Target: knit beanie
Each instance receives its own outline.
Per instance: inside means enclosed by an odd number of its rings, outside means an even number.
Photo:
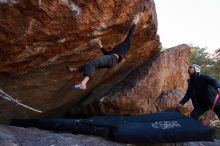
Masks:
[[[189,66],[192,67],[195,69],[196,73],[199,73],[201,71],[201,67],[200,66],[196,64],[193,64]]]

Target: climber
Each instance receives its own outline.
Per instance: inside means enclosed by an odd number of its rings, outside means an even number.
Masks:
[[[213,105],[215,98],[217,94],[220,94],[220,82],[217,80],[207,75],[203,74],[200,73],[201,69],[201,68],[199,65],[195,64],[189,66],[188,73],[190,77],[188,81],[188,88],[186,93],[184,97],[179,103],[177,106],[178,109],[181,109],[186,102],[190,99],[192,100],[192,103],[194,108],[192,112],[191,113],[191,117],[195,119],[197,119],[204,113],[210,109]],[[217,115],[220,120],[220,100],[219,98],[214,108],[214,111]]]
[[[80,83],[74,84],[73,83],[72,88],[81,89],[85,90],[86,88],[87,83],[89,80],[94,74],[96,69],[101,68],[108,68],[112,67],[117,64],[124,58],[130,47],[130,43],[132,35],[135,30],[136,24],[138,23],[140,16],[140,14],[137,14],[134,18],[132,22],[132,24],[128,33],[124,41],[119,44],[116,46],[110,51],[108,51],[104,48],[103,47],[100,40],[96,42],[99,47],[100,47],[103,54],[102,56],[99,56],[95,58],[88,63],[79,67],[69,66],[67,66],[67,70],[71,72],[77,71],[83,74],[84,78]]]

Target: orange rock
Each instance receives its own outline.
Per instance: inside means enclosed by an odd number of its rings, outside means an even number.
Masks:
[[[84,101],[78,109],[82,109],[76,112],[74,108],[71,111],[72,114],[85,114],[89,115],[108,114],[132,114],[151,113],[160,111],[165,110],[171,108],[175,108],[177,104],[182,98],[184,96],[184,92],[176,91],[171,94],[167,97],[164,97],[166,92],[176,88],[187,89],[187,81],[188,75],[187,71],[189,63],[188,61],[189,59],[190,48],[185,45],[179,45],[179,46],[163,51],[148,64],[144,64],[134,71],[125,79],[119,83],[113,88],[108,90],[110,91],[106,94],[98,94],[97,90],[93,95],[89,96],[87,101]],[[190,108],[190,103],[183,112],[188,114],[192,108]]]
[[[112,0],[105,1],[101,0],[92,0],[94,1],[82,0],[78,1],[66,0],[30,1],[22,0],[0,3],[0,85],[1,88],[13,97],[22,101],[23,103],[43,111],[45,114],[37,114],[0,99],[0,111],[1,121],[6,121],[15,118],[23,118],[44,117],[50,115],[61,115],[67,111],[71,106],[76,105],[87,96],[94,93],[98,95],[106,92],[124,78],[137,67],[147,61],[160,51],[161,44],[157,35],[157,19],[154,1],[138,0],[133,1],[123,0],[118,1]],[[70,80],[73,74],[68,74],[64,69],[66,65],[73,65],[78,66],[85,63],[101,54],[101,51],[91,45],[94,39],[100,39],[104,47],[113,47],[124,39],[129,29],[134,16],[145,7],[145,9],[136,30],[132,38],[131,47],[124,61],[113,68],[98,70],[93,78],[89,82],[87,91],[72,90]],[[107,85],[100,93],[95,92],[104,86],[100,85]]]
[[[7,1],[0,3],[0,41],[1,45],[0,56],[0,72],[6,72],[29,71],[44,66],[56,63],[57,59],[62,62],[66,61],[65,56],[74,56],[74,60],[79,60],[72,62],[76,64],[80,62],[84,63],[97,55],[96,53],[97,49],[95,48],[89,48],[89,41],[96,38],[100,38],[103,43],[104,47],[113,47],[124,38],[128,30],[134,16],[145,7],[148,8],[143,14],[139,25],[133,40],[132,47],[133,50],[137,50],[147,42],[155,40],[156,46],[158,46],[159,42],[156,38],[157,28],[157,22],[154,2],[141,0],[133,1],[125,1],[127,0],[117,1],[112,0],[106,1],[95,0],[93,1],[84,0],[75,2],[70,0],[53,0],[51,1]],[[156,51],[154,46],[150,46],[148,54],[153,54],[152,51],[158,52],[158,48]],[[87,57],[82,58],[82,55]]]

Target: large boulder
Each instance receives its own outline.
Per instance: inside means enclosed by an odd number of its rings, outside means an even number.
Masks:
[[[93,94],[89,96],[77,107],[72,108],[71,113],[74,115],[78,115],[86,114],[84,115],[112,114],[132,114],[151,113],[161,111],[170,108],[175,108],[178,103],[185,93],[187,86],[187,82],[188,74],[187,72],[189,63],[190,49],[187,45],[180,45],[175,47],[168,49],[162,52],[151,61],[151,63],[147,63],[141,66],[130,74],[128,77],[119,83],[113,88],[109,90],[108,94],[101,94],[102,88],[100,88],[100,92],[96,91],[95,93],[101,93],[99,94]],[[189,113],[192,108],[187,106],[187,107],[184,111],[184,113]],[[183,90],[176,90],[171,92],[171,90],[180,88]],[[170,94],[165,95],[166,92],[170,92]]]
[[[157,41],[152,44],[145,55],[149,54],[150,50],[156,52],[154,44],[158,46],[159,42],[156,35],[157,31],[157,21],[154,3],[153,1],[144,0],[130,1],[124,0],[120,1],[108,0],[110,1],[98,0],[84,0],[75,2],[71,0],[52,0],[48,1],[26,0],[5,0],[0,2],[0,39],[1,45],[0,68],[0,72],[10,72],[25,71],[47,65],[68,61],[74,62],[75,64],[84,63],[99,54],[99,51],[89,47],[88,42],[96,38],[101,39],[105,47],[112,47],[121,41],[125,36],[128,30],[134,15],[143,10],[145,10],[133,40],[132,47],[137,57],[138,53],[142,53],[145,51],[141,48],[144,44],[147,45],[151,41]],[[64,60],[63,56],[71,56]],[[138,47],[139,52],[135,51]]]
[[[50,115],[62,115],[70,107],[76,104],[87,95],[99,93],[93,92],[97,87],[101,87],[103,83],[109,85],[104,87],[101,93],[105,93],[116,84],[124,78],[133,70],[141,64],[149,60],[160,51],[160,42],[157,33],[157,19],[154,1],[144,0],[137,0],[133,1],[123,0],[118,1],[112,0],[105,1],[103,0],[82,0],[78,1],[66,0],[50,0],[46,1],[28,0],[4,0],[0,2],[0,88],[15,98],[30,106],[34,107],[44,112],[44,114],[39,114],[15,105],[7,101],[0,100],[0,110],[1,122],[6,122],[13,118],[21,118],[44,117]],[[64,71],[65,65],[81,65],[101,54],[100,50],[92,46],[94,40],[99,39],[102,41],[104,48],[113,47],[124,39],[128,31],[134,17],[139,11],[143,11],[136,30],[132,38],[131,47],[124,61],[112,69],[105,69],[97,71],[96,75],[90,80],[87,91],[79,91],[71,89],[70,82],[71,75]],[[74,75],[74,79],[79,78]]]

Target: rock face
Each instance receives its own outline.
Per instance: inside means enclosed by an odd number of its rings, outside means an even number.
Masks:
[[[44,112],[44,114],[38,114],[15,105],[6,101],[0,100],[0,110],[1,122],[6,122],[13,118],[21,118],[44,117],[50,114],[61,115],[70,107],[76,104],[86,96],[93,94],[103,94],[105,93],[123,79],[133,70],[138,66],[149,60],[160,51],[160,42],[157,33],[157,20],[154,1],[150,0],[137,0],[133,1],[123,0],[119,1],[111,0],[106,1],[102,0],[82,0],[78,1],[66,0],[52,0],[46,1],[38,0],[0,0],[0,88],[15,98],[30,106],[34,107]],[[133,17],[142,10],[144,10],[132,39],[131,46],[125,60],[115,67],[111,69],[105,69],[97,71],[95,76],[90,80],[87,91],[79,91],[71,89],[70,82],[71,75],[64,71],[65,65],[79,65],[84,64],[93,58],[101,54],[100,50],[92,46],[95,39],[100,39],[104,47],[113,47],[124,39],[131,24]],[[74,79],[79,78],[74,75]],[[100,88],[104,89],[100,93]]]
[[[185,94],[185,90],[178,88],[174,89],[173,89],[166,92],[163,92],[156,100],[155,105],[158,111],[163,111],[169,109],[176,108],[177,103],[183,98]],[[193,108],[192,105],[191,101],[187,102],[183,107],[183,108],[179,109],[181,110],[180,112],[184,114],[189,116],[191,111],[192,111]]]
[[[80,63],[84,63],[98,54],[94,48],[88,48],[88,42],[96,38],[100,38],[102,41],[105,47],[112,47],[123,39],[135,14],[145,8],[146,11],[142,17],[142,23],[138,27],[139,33],[134,36],[134,42],[141,39],[141,46],[151,40],[156,40],[157,24],[155,9],[153,1],[146,0],[128,1],[127,0],[117,1],[111,0],[107,2],[103,0],[96,0],[92,1],[88,0],[83,0],[76,2],[69,0],[52,0],[48,1],[26,0],[5,0],[0,2],[0,41],[1,45],[0,68],[0,72],[8,72],[25,71],[47,65],[52,63],[59,62],[59,57],[72,55],[72,60],[75,64]],[[82,55],[88,56],[83,58]]]
[[[149,113],[156,112],[170,108],[174,108],[176,105],[184,95],[185,92],[176,90],[166,94],[166,92],[175,88],[179,88],[186,89],[187,83],[188,73],[187,73],[189,62],[188,63],[189,58],[190,48],[185,45],[181,45],[164,51],[154,58],[150,64],[144,64],[134,71],[124,80],[108,92],[108,94],[102,96],[92,95],[86,100],[77,108],[73,108],[71,112],[73,114],[81,114],[83,113],[88,115],[95,114],[132,114]],[[190,108],[184,110],[184,113],[189,112]],[[96,98],[96,100],[92,101],[90,100]]]

